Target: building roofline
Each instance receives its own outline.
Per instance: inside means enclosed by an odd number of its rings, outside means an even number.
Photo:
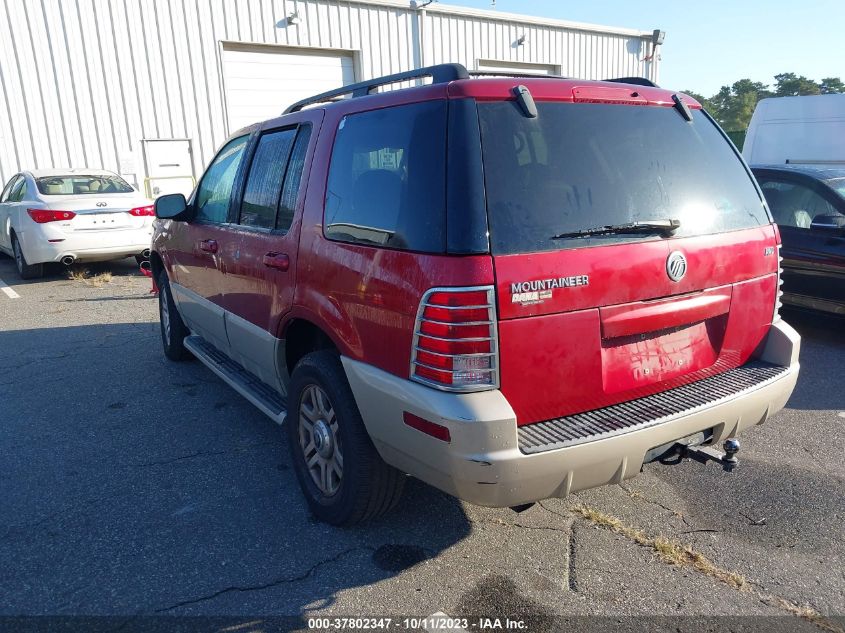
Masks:
[[[626,28],[608,26],[512,13],[437,3],[433,3],[417,9],[408,2],[393,0],[347,0],[352,4],[358,4],[387,7],[411,11],[423,9],[428,12],[479,18],[494,21],[517,22],[528,25],[562,28],[584,32],[619,35],[649,40],[652,36],[652,32]]]

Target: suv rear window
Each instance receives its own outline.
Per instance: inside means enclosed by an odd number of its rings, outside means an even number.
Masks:
[[[539,117],[527,119],[514,101],[478,104],[491,246],[494,254],[536,252],[659,238],[651,234],[624,234],[552,239],[556,235],[607,225],[672,218],[682,222],[674,236],[710,234],[767,224],[769,220],[753,182],[719,129],[700,110],[693,110],[693,122],[687,122],[675,108],[608,104],[537,103]]]
[[[443,252],[445,248],[446,164],[446,101],[431,101],[347,115],[340,123],[334,145],[328,177],[325,212],[325,236],[333,240],[425,252]]]

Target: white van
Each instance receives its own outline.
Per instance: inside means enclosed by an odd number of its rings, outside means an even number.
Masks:
[[[845,165],[845,94],[768,98],[758,103],[751,120],[742,152],[745,159],[749,164],[794,164]]]

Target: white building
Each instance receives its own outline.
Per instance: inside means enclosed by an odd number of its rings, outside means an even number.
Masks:
[[[152,194],[187,188],[229,133],[248,123],[278,115],[291,102],[342,84],[443,62],[460,62],[470,69],[501,69],[557,74],[588,79],[641,76],[657,81],[658,62],[652,33],[444,5],[381,0],[0,0],[0,178],[4,183],[18,170],[51,167],[93,167],[114,170]]]

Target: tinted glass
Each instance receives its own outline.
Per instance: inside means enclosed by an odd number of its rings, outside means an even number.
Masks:
[[[8,201],[11,202],[17,202],[22,200],[25,194],[26,190],[26,182],[25,178],[21,177],[14,185],[10,191]]]
[[[650,234],[622,234],[551,240],[556,235],[605,225],[673,218],[682,222],[675,236],[710,234],[769,223],[757,191],[740,161],[717,127],[699,111],[693,110],[693,122],[687,122],[675,108],[600,104],[538,103],[539,117],[527,119],[514,102],[479,103],[485,183],[492,251],[499,254],[531,252],[660,238]]]
[[[18,176],[13,176],[8,182],[5,186],[0,197],[0,203],[8,201],[8,198],[14,185],[17,183]]]
[[[770,208],[774,221],[781,227],[791,227],[803,229],[809,229],[814,217],[821,215],[839,215],[838,210],[820,195],[809,187],[790,181],[768,180],[762,177],[759,182]]]
[[[296,129],[286,129],[263,134],[260,138],[251,165],[245,187],[240,213],[240,225],[271,229],[275,227],[276,215],[289,156],[296,133]]]
[[[223,223],[227,221],[232,186],[242,159],[245,147],[249,137],[243,136],[232,140],[220,151],[206,171],[200,183],[195,197],[196,211],[196,219],[216,223]]]
[[[307,125],[299,128],[294,146],[289,161],[277,217],[276,228],[282,230],[288,230],[292,223],[307,151],[311,132],[311,127]]]
[[[115,175],[68,175],[62,176],[41,177],[36,179],[36,184],[40,193],[44,195],[82,195],[124,193],[133,193],[133,188],[126,181]]]
[[[347,116],[340,124],[335,141],[328,180],[325,214],[325,235],[331,239],[426,252],[443,252],[445,247],[446,101],[431,101],[422,103],[393,107]]]
[[[845,199],[845,178],[839,178],[826,181],[826,185],[827,184],[836,191],[839,196]]]

